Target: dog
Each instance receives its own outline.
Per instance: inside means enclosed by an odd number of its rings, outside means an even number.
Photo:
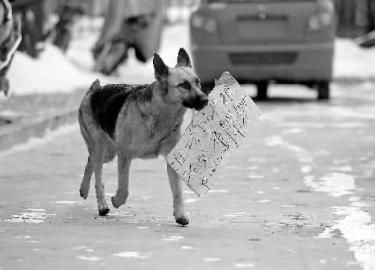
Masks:
[[[189,55],[182,47],[178,52],[177,65],[172,68],[167,66],[158,54],[154,53],[153,62],[155,79],[154,83],[142,85],[110,84],[101,87],[97,79],[85,95],[79,108],[79,122],[81,133],[87,145],[89,156],[80,188],[80,196],[86,200],[89,192],[91,176],[95,173],[95,185],[99,216],[106,216],[110,210],[105,199],[104,186],[102,180],[102,170],[103,164],[112,161],[117,155],[118,159],[118,185],[116,193],[111,199],[113,207],[118,208],[126,202],[128,195],[129,170],[132,158],[154,158],[161,155],[165,158],[180,140],[181,126],[185,112],[189,109],[202,110],[208,103],[208,96],[201,91],[200,80],[193,70]],[[181,186],[181,180],[175,171],[167,163],[167,171],[169,182],[173,195],[173,214],[177,223],[184,226],[188,224],[189,220],[185,214]]]

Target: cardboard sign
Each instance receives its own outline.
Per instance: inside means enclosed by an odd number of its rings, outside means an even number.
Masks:
[[[181,177],[184,182],[199,196],[207,193],[210,188],[210,181],[223,158],[226,152],[234,148],[238,148],[243,140],[247,135],[251,126],[258,120],[261,114],[260,111],[250,97],[243,92],[241,87],[233,77],[226,71],[220,78],[210,95],[210,99],[208,105],[202,110],[196,113],[176,147],[171,151],[167,158],[168,162],[171,166]]]

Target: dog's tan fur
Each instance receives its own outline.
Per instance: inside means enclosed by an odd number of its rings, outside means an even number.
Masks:
[[[87,145],[89,154],[88,160],[80,189],[81,196],[86,199],[89,191],[91,175],[95,172],[95,184],[99,215],[105,215],[110,211],[105,199],[104,186],[102,180],[102,171],[103,163],[110,162],[118,155],[118,188],[116,194],[112,198],[112,204],[116,209],[125,203],[128,196],[128,189],[129,171],[131,160],[135,158],[152,158],[162,154],[165,158],[177,143],[180,137],[180,127],[187,107],[199,110],[207,104],[208,98],[201,90],[199,80],[191,68],[190,58],[184,49],[179,50],[176,68],[170,68],[166,66],[161,58],[156,53],[153,61],[156,81],[149,85],[140,86],[120,85],[114,85],[100,86],[99,81],[95,81],[83,99],[79,109],[79,122],[82,135]],[[185,215],[181,187],[181,181],[173,169],[167,164],[167,170],[169,181],[173,195],[173,213],[178,224],[187,225],[189,221]],[[113,119],[113,114],[108,114],[110,107],[103,112],[92,104],[100,104],[100,100],[94,103],[93,99],[98,99],[95,95],[105,95],[108,90],[108,97],[114,96],[117,92],[121,90],[125,95],[118,113],[117,119]],[[100,124],[100,113],[112,117],[105,120],[113,120],[115,124],[113,134],[103,127],[107,124]]]

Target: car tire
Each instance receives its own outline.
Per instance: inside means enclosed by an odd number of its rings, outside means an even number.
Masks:
[[[256,99],[257,98],[259,100],[264,100],[268,99],[268,87],[269,83],[265,81],[266,82],[262,82],[256,83],[257,93]]]
[[[330,82],[328,81],[323,81],[325,82],[320,82],[317,86],[318,96],[318,100],[329,100],[330,98]]]

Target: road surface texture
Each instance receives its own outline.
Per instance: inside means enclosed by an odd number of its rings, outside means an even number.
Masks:
[[[199,199],[184,185],[184,194],[190,223],[186,228],[175,224],[172,214],[171,197],[164,160],[134,161],[131,168],[130,197],[126,205],[117,210],[112,209],[108,217],[98,217],[94,188],[86,201],[80,199],[78,190],[87,156],[85,147],[77,126],[67,127],[40,140],[35,140],[0,154],[0,269],[127,269],[297,269],[375,269],[375,178],[375,99],[374,84],[357,85],[335,85],[331,102],[316,102],[314,93],[300,87],[285,86],[271,89],[271,100],[257,103],[263,112],[264,118],[254,129],[241,148],[231,153],[212,181],[216,187],[206,196]],[[108,202],[116,187],[116,164],[112,163],[104,167],[104,179]]]

